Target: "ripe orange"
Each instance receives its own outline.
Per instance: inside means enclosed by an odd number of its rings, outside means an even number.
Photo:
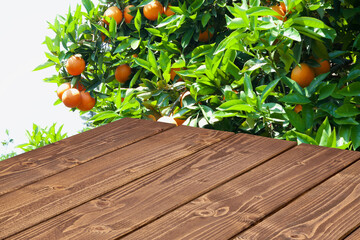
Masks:
[[[286,14],[283,10],[279,5],[274,5],[276,6],[271,6],[271,9],[275,11],[281,15],[282,16],[275,15],[277,16],[273,16],[280,20],[285,21],[287,20],[287,17],[284,18],[285,14]]]
[[[172,124],[176,124],[174,125],[178,126],[177,123],[173,117],[165,116],[160,117],[157,121],[160,122],[162,122]]]
[[[164,9],[162,4],[159,1],[155,0],[151,2],[144,6],[143,11],[144,16],[148,19],[152,21],[158,20],[157,19],[159,14],[163,14],[164,13]]]
[[[282,12],[287,13],[288,12],[284,3],[285,2],[280,2],[280,8],[284,11]],[[291,12],[293,11],[289,11],[289,14],[293,13]],[[297,7],[292,8],[294,9]]]
[[[104,16],[111,18],[114,18],[117,24],[118,24],[122,21],[123,17],[123,15],[121,11],[118,7],[114,6],[111,7],[110,7],[104,12]],[[104,19],[103,21],[107,24],[109,25],[109,22]]]
[[[80,96],[81,100],[80,103],[77,107],[79,110],[84,111],[88,111],[92,109],[95,105],[96,102],[94,98],[92,97],[91,96],[89,92],[82,91],[80,92]]]
[[[330,71],[330,62],[327,60],[322,59],[318,58],[320,59],[315,59],[320,65],[320,67],[313,67],[314,73],[315,71],[315,76],[319,76],[318,75],[326,73]]]
[[[201,42],[209,42],[210,38],[211,39],[213,35],[210,31],[209,33],[208,27],[204,32],[200,32],[199,35],[198,41],[199,40]]]
[[[63,93],[62,97],[62,101],[66,107],[72,108],[76,107],[80,104],[81,100],[80,91],[75,88],[70,88]]]
[[[74,87],[80,91],[80,92],[86,89],[85,88],[80,82],[77,82]]]
[[[133,16],[129,13],[131,12],[130,9],[132,7],[134,7],[134,5],[129,5],[125,7],[124,10],[124,15],[125,21],[128,25],[134,17],[135,16]]]
[[[174,81],[174,80],[177,75],[177,73],[175,72],[182,70],[179,68],[171,68],[170,75],[171,80]],[[178,81],[182,81],[181,77],[180,79],[179,77]]]
[[[298,113],[302,111],[302,106],[303,105],[297,104],[294,109],[295,112]]]
[[[313,70],[310,66],[305,63],[301,63],[300,65],[301,67],[298,66],[298,65],[292,70],[291,75],[291,79],[297,82],[302,88],[309,86],[312,81],[315,77],[315,74]]]
[[[68,82],[61,84],[57,89],[57,94],[60,99],[62,99],[62,96],[65,91],[71,88],[71,86],[70,82]]]
[[[155,116],[150,114],[150,115],[147,116],[148,118],[154,121],[157,121]]]
[[[85,70],[85,66],[86,66],[85,62],[83,58],[77,55],[73,55],[68,59],[66,64],[66,68],[69,74],[75,76],[79,75]]]
[[[175,11],[174,13],[170,8],[171,5],[169,3],[168,6],[165,8],[164,6],[164,13],[166,16],[170,16],[175,15]]]
[[[184,119],[174,118],[175,121],[177,125],[178,126],[182,125],[186,120]]]
[[[131,75],[131,69],[128,64],[123,64],[119,66],[118,66],[115,71],[115,76],[116,80],[120,82],[120,83],[124,83],[128,80],[130,75]]]
[[[138,53],[137,55],[136,53],[132,55],[133,58],[137,58],[138,57]]]

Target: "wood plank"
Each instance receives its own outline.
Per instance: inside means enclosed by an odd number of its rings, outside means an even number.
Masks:
[[[345,240],[359,240],[360,238],[360,227],[358,228],[350,234],[343,239]]]
[[[331,239],[341,239],[360,225],[360,161],[359,161],[313,189],[300,197],[290,204],[253,227],[239,235],[236,239],[312,239],[316,240]]]
[[[37,237],[44,239],[57,239],[61,238],[72,239],[112,239],[125,234],[155,219],[181,205],[188,202],[236,176],[241,174],[284,151],[295,146],[294,142],[282,141],[250,135],[241,134],[222,141],[190,156],[180,160],[110,193],[78,207],[27,230],[12,237],[16,239],[30,239]],[[261,148],[261,152],[257,151]]]
[[[261,165],[246,173],[187,204],[182,206],[161,218],[126,236],[123,239],[215,239],[228,239],[285,205],[292,200],[350,164],[360,157],[359,153],[302,144],[285,152],[277,157]]]
[[[108,124],[65,139],[54,143],[14,157],[0,162],[0,195],[13,191],[27,185],[83,163],[102,155],[120,148],[170,128],[174,125],[153,123],[152,121],[125,118]]]
[[[52,176],[0,197],[0,238],[8,236],[50,218],[115,189],[191,154],[233,135],[233,133],[210,130],[183,126],[179,126],[153,136],[105,155]]]

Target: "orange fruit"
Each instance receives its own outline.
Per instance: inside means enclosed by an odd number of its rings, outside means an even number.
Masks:
[[[157,121],[160,122],[162,122],[171,124],[175,124],[177,127],[177,123],[173,117],[165,116],[160,117]]]
[[[73,108],[78,106],[81,102],[81,98],[79,90],[75,88],[70,88],[63,93],[62,97],[62,101],[66,107]]]
[[[143,13],[145,17],[149,20],[153,21],[157,20],[159,14],[163,14],[164,13],[164,9],[162,4],[159,1],[155,0],[145,5],[143,9]]]
[[[72,55],[67,61],[66,66],[67,72],[71,75],[75,76],[79,75],[85,70],[85,66],[86,66],[85,62],[83,58],[77,55]]]
[[[134,17],[135,16],[133,16],[129,13],[131,12],[130,8],[135,6],[133,5],[129,5],[125,7],[124,10],[124,15],[125,21],[128,25]]]
[[[129,81],[129,77],[131,74],[131,69],[128,64],[123,64],[119,66],[118,66],[115,71],[115,79],[121,83],[125,83],[128,79]]]
[[[174,81],[174,80],[177,75],[177,73],[175,72],[182,70],[179,68],[171,68],[170,75],[171,80]],[[180,81],[183,79],[179,78],[178,81]]]
[[[320,65],[320,67],[313,67],[314,73],[315,71],[315,76],[319,76],[318,75],[326,73],[330,71],[330,62],[327,60],[326,60],[319,58],[320,59],[315,59]]]
[[[310,66],[305,63],[301,63],[299,68],[298,64],[292,71],[291,74],[291,79],[298,83],[302,88],[307,87],[312,81],[315,77],[315,74],[313,70]]]
[[[303,105],[297,104],[294,109],[295,112],[298,113],[302,111],[302,106]]]
[[[138,53],[137,55],[136,53],[132,55],[133,58],[137,58],[138,57]]]
[[[280,2],[280,7],[283,11],[285,13],[289,12],[287,13],[291,14],[293,12],[291,11],[288,12],[284,3],[285,2]],[[294,9],[297,7],[292,8]]]
[[[86,90],[84,86],[79,82],[77,82],[74,87],[80,91]]]
[[[271,6],[271,9],[275,11],[281,15],[282,16],[275,15],[277,16],[273,16],[280,20],[285,21],[287,20],[286,16],[284,19],[285,14],[286,14],[283,10],[279,5],[274,5],[276,6]]]
[[[114,6],[111,7],[110,7],[104,12],[104,16],[111,18],[114,18],[117,24],[118,24],[122,21],[123,17],[123,15],[121,11],[118,7]],[[109,25],[109,22],[104,19],[103,20],[104,22]]]
[[[210,31],[209,33],[208,27],[204,32],[200,32],[199,35],[198,41],[199,40],[201,42],[209,42],[210,38],[211,39],[213,35]]]
[[[84,111],[88,111],[92,109],[95,105],[96,102],[94,98],[92,97],[91,96],[89,92],[82,91],[80,92],[80,96],[81,100],[80,103],[77,107],[79,110]]]
[[[164,6],[164,13],[166,16],[170,16],[175,15],[175,11],[174,13],[169,7],[172,5],[168,4],[169,5],[165,8]]]
[[[178,126],[182,125],[186,120],[177,118],[174,118],[175,121],[177,125]]]
[[[153,115],[148,115],[147,117],[152,120],[155,121],[157,121],[155,116]]]
[[[65,91],[71,88],[71,83],[69,82],[68,82],[61,84],[57,89],[57,94],[60,99],[62,99],[62,96]]]
[[[280,7],[283,12],[286,13],[286,7],[284,3],[285,2],[280,2]]]

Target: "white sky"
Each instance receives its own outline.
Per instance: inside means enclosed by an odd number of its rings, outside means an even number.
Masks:
[[[56,106],[52,106],[58,97],[55,92],[57,87],[56,83],[44,83],[43,79],[57,73],[54,67],[34,72],[32,70],[37,66],[45,62],[47,59],[43,52],[47,51],[46,45],[42,44],[46,36],[54,37],[53,32],[48,29],[47,21],[53,23],[56,15],[66,15],[70,5],[73,12],[77,4],[81,4],[81,0],[37,0],[33,1],[23,0],[14,1],[2,1],[0,9],[0,16],[2,17],[0,39],[0,141],[5,139],[5,130],[8,129],[10,133],[10,137],[14,139],[16,145],[27,142],[25,134],[25,130],[32,130],[32,124],[35,123],[42,127],[50,126],[56,122],[58,127],[64,124],[63,132],[69,135],[75,134],[83,128],[83,120],[80,119],[79,112],[71,112],[62,104]],[[0,154],[5,153],[0,144]]]

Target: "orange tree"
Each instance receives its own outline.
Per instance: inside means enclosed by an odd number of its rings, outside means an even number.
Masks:
[[[81,5],[65,16],[56,18],[54,23],[49,25],[55,33],[55,37],[46,37],[45,42],[50,52],[46,53],[48,61],[35,69],[38,70],[55,65],[58,74],[44,80],[59,85],[69,81],[73,87],[80,82],[97,102],[91,110],[96,115],[90,120],[95,126],[126,117],[152,119],[168,116],[185,121],[185,125],[237,132],[242,132],[324,146],[356,150],[360,145],[360,65],[357,57],[360,47],[360,29],[356,19],[359,15],[360,4],[355,0],[286,0],[282,1],[264,0],[235,1],[229,0],[140,0],[120,1],[109,0],[96,6],[89,0],[83,0],[84,12]],[[66,68],[67,62],[73,55],[84,58],[86,65],[81,75],[71,75]],[[116,13],[121,12],[121,17],[108,14],[110,8]]]

